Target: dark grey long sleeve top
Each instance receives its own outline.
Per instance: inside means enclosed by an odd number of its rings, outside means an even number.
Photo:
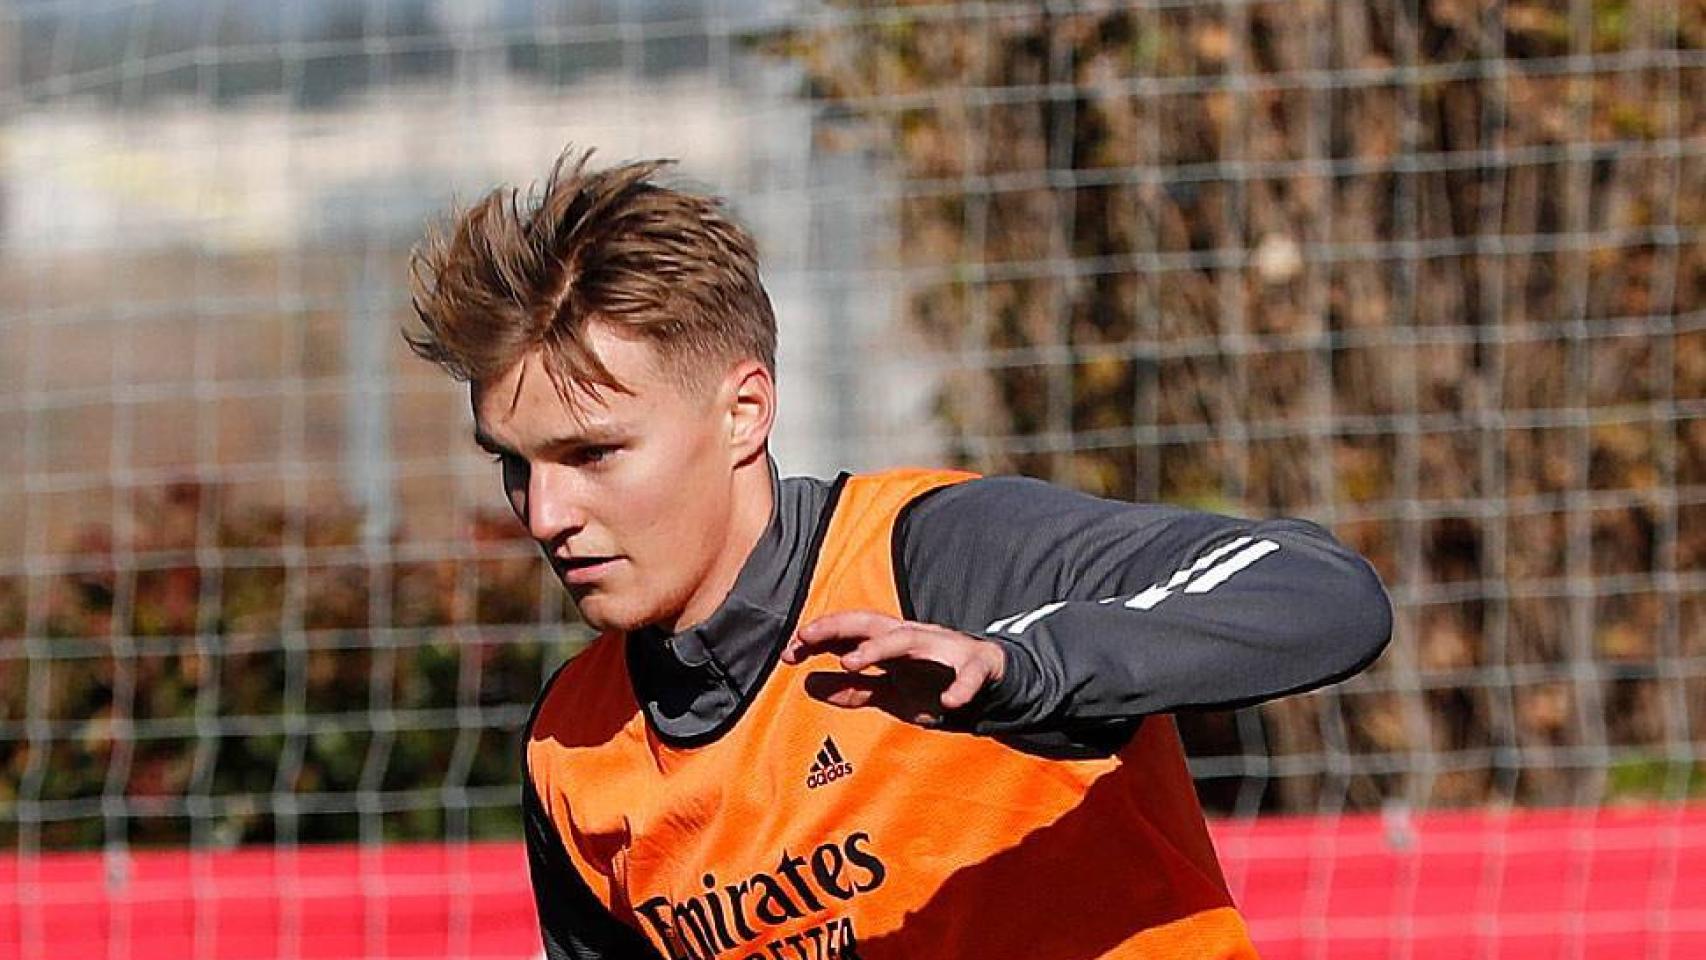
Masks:
[[[897,545],[914,618],[979,634],[1007,648],[1007,671],[971,722],[982,733],[1053,729],[1190,708],[1232,708],[1342,680],[1371,663],[1391,635],[1391,608],[1373,568],[1316,524],[1298,520],[1247,521],[1159,505],[1136,505],[1093,498],[1026,478],[998,477],[947,488],[915,504],[903,518]]]

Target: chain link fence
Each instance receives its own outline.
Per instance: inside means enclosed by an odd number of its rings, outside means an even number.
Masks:
[[[498,182],[527,184],[571,141],[610,159],[678,155],[681,176],[725,193],[759,235],[783,328],[781,462],[804,473],[928,461],[1033,473],[1104,495],[1320,519],[1377,565],[1400,606],[1396,643],[1372,671],[1330,691],[1229,714],[1181,717],[1206,805],[1237,816],[1437,807],[1677,804],[1706,795],[1706,6],[1696,0],[1020,3],[779,5],[739,0],[548,3],[302,0],[271,7],[214,0],[18,0],[0,5],[0,544],[0,845],[27,857],[64,849],[514,837],[517,831],[515,734],[542,679],[586,634],[504,509],[492,470],[471,446],[465,397],[402,349],[406,252],[428,218]]]

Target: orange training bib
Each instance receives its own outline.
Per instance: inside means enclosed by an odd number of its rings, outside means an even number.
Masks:
[[[527,749],[536,787],[579,873],[615,916],[638,929],[667,957],[784,960],[942,958],[1252,958],[1257,956],[1224,885],[1171,717],[1151,715],[1118,753],[1097,759],[1042,758],[991,738],[916,727],[876,710],[839,709],[812,699],[802,689],[807,673],[838,668],[827,657],[776,666],[736,724],[710,743],[681,748],[660,740],[635,702],[620,635],[604,636],[564,670],[542,704]],[[851,478],[836,501],[797,624],[834,612],[861,608],[900,617],[890,543],[896,514],[915,496],[968,474],[906,471]]]

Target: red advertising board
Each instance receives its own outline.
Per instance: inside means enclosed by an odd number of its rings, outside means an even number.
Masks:
[[[1212,824],[1227,876],[1266,958],[1511,957],[1706,958],[1706,805],[1658,808],[1446,813],[1216,821]],[[512,842],[463,845],[344,846],[55,854],[0,858],[0,957],[160,960],[290,958],[528,958],[540,953],[521,850]]]

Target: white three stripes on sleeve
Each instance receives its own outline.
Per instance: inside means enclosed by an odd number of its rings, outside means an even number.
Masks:
[[[1245,536],[1237,538],[1210,551],[1185,568],[1176,572],[1163,584],[1155,584],[1123,603],[1127,609],[1150,610],[1181,588],[1187,594],[1202,594],[1211,591],[1239,572],[1279,549],[1280,545],[1270,539],[1251,543],[1252,537]],[[1055,601],[1026,612],[1017,613],[994,621],[985,628],[986,633],[1005,633],[1014,637],[1068,605],[1065,601]],[[1111,597],[1097,602],[1105,605],[1117,602],[1119,597]]]
[[[1030,611],[1012,615],[992,622],[984,632],[997,633],[1003,632],[1017,636],[1037,622],[1066,606],[1065,600],[1049,603]]]
[[[1153,585],[1124,603],[1127,608],[1149,610],[1166,598],[1192,577],[1206,569],[1226,554],[1250,543],[1251,537],[1245,536],[1235,539],[1209,552],[1188,567],[1178,571],[1164,584]]]
[[[1186,568],[1175,573],[1166,583],[1152,586],[1125,603],[1126,608],[1146,610],[1152,609],[1183,585],[1185,593],[1196,594],[1207,593],[1240,571],[1280,548],[1276,542],[1267,539],[1252,543],[1248,536],[1237,538],[1209,552]]]
[[[1236,554],[1206,572],[1185,587],[1185,592],[1194,594],[1207,592],[1213,589],[1235,574],[1271,553],[1280,549],[1278,544],[1270,540],[1263,540],[1245,548]]]

